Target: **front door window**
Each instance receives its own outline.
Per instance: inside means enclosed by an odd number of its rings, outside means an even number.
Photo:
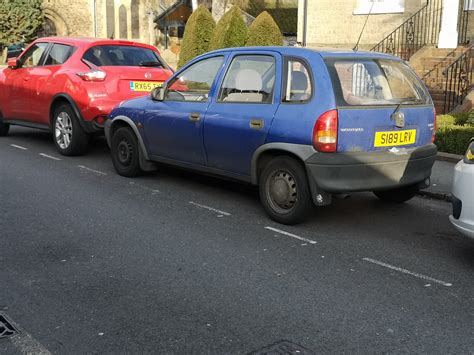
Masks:
[[[21,67],[26,68],[35,67],[39,65],[40,65],[40,61],[45,51],[49,44],[47,43],[37,43],[30,47],[27,51],[21,58]]]

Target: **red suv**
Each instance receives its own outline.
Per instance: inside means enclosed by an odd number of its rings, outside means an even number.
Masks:
[[[172,71],[163,60],[155,47],[144,44],[119,40],[104,40],[92,38],[66,38],[53,37],[36,39],[18,58],[8,59],[8,67],[0,71],[0,136],[8,135],[9,125],[20,125],[53,131],[54,141],[59,152],[64,155],[78,155],[84,153],[93,134],[103,132],[104,124],[110,111],[121,101],[146,94],[172,76]]]

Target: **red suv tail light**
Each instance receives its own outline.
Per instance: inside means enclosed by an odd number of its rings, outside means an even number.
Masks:
[[[432,137],[432,143],[434,143],[436,137],[437,125],[437,119],[436,110],[434,107],[433,110],[434,121]]]
[[[83,80],[86,81],[100,82],[105,80],[106,76],[107,76],[105,72],[101,70],[95,70],[93,69],[87,72],[80,72],[76,74]]]
[[[321,152],[336,152],[337,148],[338,122],[338,110],[331,110],[322,114],[317,120],[314,127],[313,132],[313,145],[315,149]]]

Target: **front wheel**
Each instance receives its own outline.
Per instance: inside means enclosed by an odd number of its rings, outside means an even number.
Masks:
[[[113,133],[111,141],[111,154],[114,167],[118,174],[127,177],[132,177],[140,175],[142,172],[139,160],[139,147],[137,138],[132,130],[128,127],[121,127]]]
[[[55,109],[54,113],[53,128],[55,145],[60,154],[67,156],[83,155],[87,149],[89,143],[90,137],[80,126],[79,119],[69,104],[61,104]]]
[[[410,185],[412,186],[407,186],[388,190],[374,191],[374,194],[380,199],[384,201],[398,203],[402,203],[407,201],[413,198],[417,194],[419,190],[416,185]]]
[[[307,218],[313,207],[313,203],[305,169],[299,161],[287,156],[280,156],[273,159],[264,167],[259,180],[259,190],[261,202],[264,208],[271,218],[279,223],[291,225],[301,222]]]

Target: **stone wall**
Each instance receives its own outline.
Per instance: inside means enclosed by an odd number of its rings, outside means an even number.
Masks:
[[[307,0],[308,7],[307,16],[307,46],[352,48],[356,43],[367,16],[366,14],[355,14],[357,8],[361,0],[319,0],[317,1]],[[383,13],[371,14],[368,21],[360,43],[360,49],[367,49],[376,44],[425,4],[427,0],[404,0],[404,11],[401,13]],[[302,42],[303,26],[303,8],[304,0],[299,0],[298,7],[298,42]]]

